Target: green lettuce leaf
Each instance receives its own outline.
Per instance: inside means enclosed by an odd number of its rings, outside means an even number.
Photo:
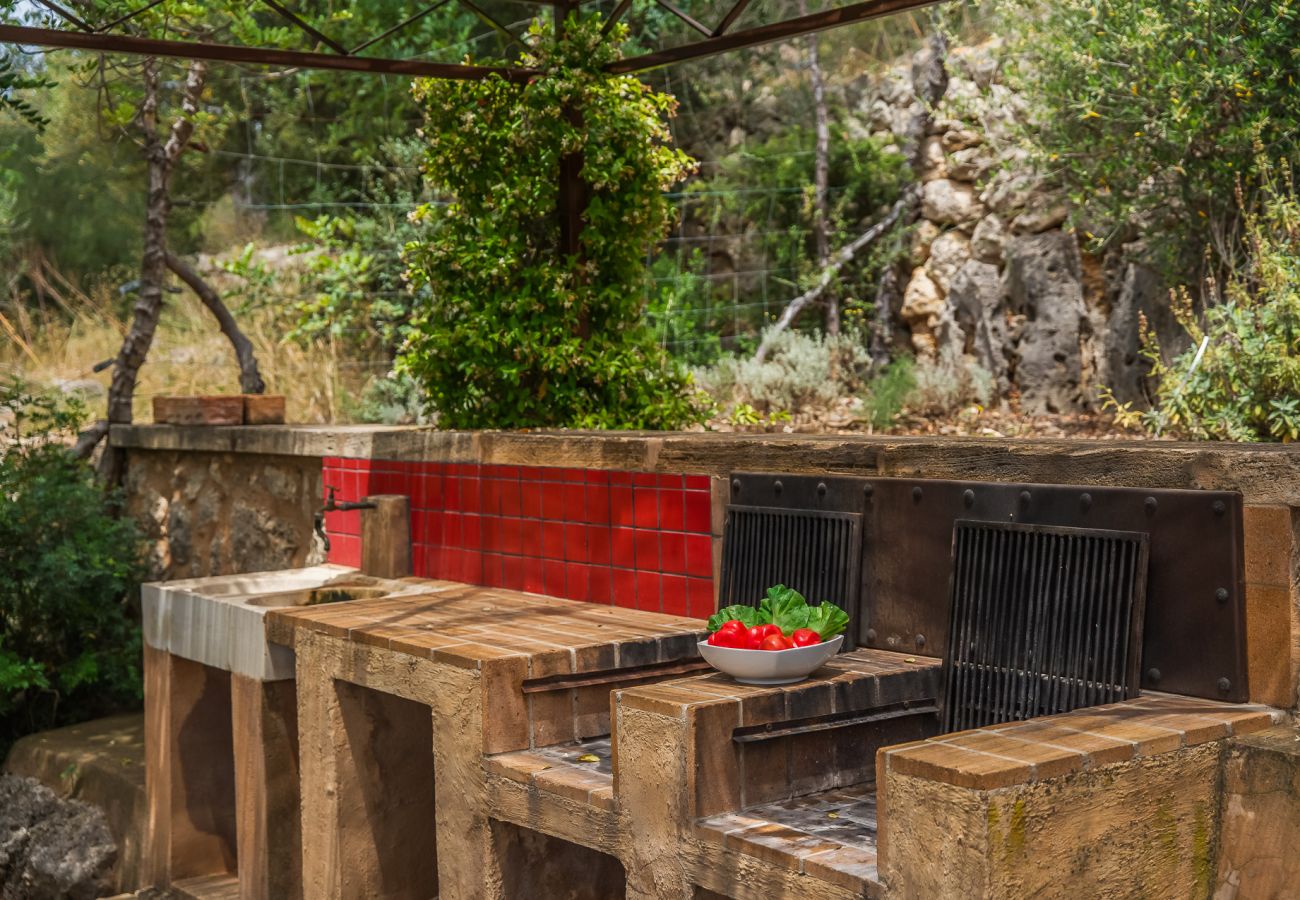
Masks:
[[[740,620],[746,628],[768,623],[771,618],[764,618],[760,610],[748,605],[733,605],[720,610],[708,619],[707,628],[710,632],[715,632],[726,622],[732,619]]]
[[[823,602],[820,606],[810,609],[806,627],[818,632],[823,640],[827,640],[845,631],[849,621],[849,616],[837,606],[828,602]]]
[[[801,628],[807,627],[811,611],[805,598],[798,592],[783,585],[778,585],[769,589],[768,594],[760,608],[765,605],[768,609],[771,620],[787,636]]]

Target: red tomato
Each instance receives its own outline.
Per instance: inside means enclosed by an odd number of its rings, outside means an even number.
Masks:
[[[710,634],[706,640],[706,644],[714,646],[718,646],[718,639],[720,632],[716,632]]]
[[[732,619],[734,620],[728,620],[719,627],[718,631],[744,631],[745,627],[740,620]]]
[[[762,631],[764,638],[773,634],[783,634],[780,628],[774,624],[769,623],[769,624],[758,626]]]
[[[743,649],[746,647],[746,643],[747,635],[742,631],[733,629],[731,630],[720,630],[711,636],[714,646]]]
[[[752,626],[746,633],[746,641],[745,646],[749,649],[760,649],[763,641],[767,635],[765,630],[765,626]]]
[[[811,629],[805,628],[801,628],[793,632],[791,639],[794,645],[799,647],[815,645],[821,642],[821,637],[819,633]]]
[[[771,651],[776,651],[790,649],[794,646],[790,639],[779,633],[769,635],[762,640],[761,649]]]

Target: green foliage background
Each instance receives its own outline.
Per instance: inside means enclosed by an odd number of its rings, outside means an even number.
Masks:
[[[606,39],[599,19],[570,16],[562,39],[554,39],[547,25],[534,22],[524,65],[541,71],[524,86],[495,77],[473,82],[418,80],[414,92],[426,115],[426,179],[450,200],[442,210],[426,205],[420,214],[428,233],[408,246],[409,275],[416,289],[428,286],[431,300],[418,311],[398,365],[423,387],[441,426],[451,428],[535,428],[540,427],[673,428],[695,418],[686,375],[658,346],[642,320],[647,252],[665,234],[671,207],[662,193],[691,172],[692,160],[671,146],[666,122],[676,103],[632,77],[609,75],[602,66],[615,59],[626,29],[619,27]],[[557,194],[563,157],[579,156],[586,201],[578,254],[561,253]]]
[[[0,573],[0,759],[17,736],[133,707],[141,700],[140,633],[133,610],[143,568],[142,545],[132,519],[114,517],[109,502],[89,465],[72,459],[62,441],[82,423],[82,410],[59,399],[31,393],[19,382],[9,381],[0,388],[0,415],[12,423],[0,432]]]

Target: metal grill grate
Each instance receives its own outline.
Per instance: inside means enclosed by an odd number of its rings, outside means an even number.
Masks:
[[[954,527],[949,642],[945,676],[944,730],[957,731],[1073,710],[1134,696],[1139,684],[1141,635],[1147,578],[1148,536],[1138,533],[1000,523],[958,521]]]
[[[720,606],[735,604],[757,605],[771,585],[783,584],[798,591],[813,603],[829,601],[852,613],[859,587],[858,576],[861,550],[859,514],[818,510],[731,506],[728,510],[724,535]]]

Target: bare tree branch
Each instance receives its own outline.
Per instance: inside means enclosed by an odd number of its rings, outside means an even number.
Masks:
[[[233,316],[219,295],[193,268],[168,250],[166,257],[168,268],[190,287],[215,317],[222,332],[229,340],[234,349],[239,366],[241,392],[252,394],[265,393],[265,384],[261,376],[252,343],[243,333]]]
[[[915,206],[919,198],[919,192],[914,185],[896,202],[889,213],[861,235],[837,251],[831,258],[812,288],[790,301],[777,321],[766,330],[755,356],[757,362],[763,362],[776,336],[789,327],[803,309],[818,299],[831,284],[836,274],[859,253],[889,231],[900,219],[906,211]]]
[[[162,309],[164,283],[167,272],[166,228],[171,208],[170,183],[176,164],[192,136],[208,66],[202,61],[191,61],[187,74],[180,113],[172,123],[165,143],[157,132],[161,88],[157,60],[148,57],[142,65],[143,97],[139,112],[139,122],[143,137],[148,179],[140,284],[131,324],[115,362],[108,398],[108,422],[113,423],[130,423],[138,373],[147,358]],[[108,484],[119,484],[124,473],[124,459],[111,449],[101,457],[100,470]]]

